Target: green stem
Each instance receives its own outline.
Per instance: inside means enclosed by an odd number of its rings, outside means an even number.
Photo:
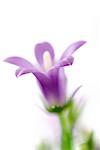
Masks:
[[[59,114],[59,119],[61,127],[61,134],[62,132],[61,139],[61,150],[73,150],[73,140],[72,131],[68,120],[66,116],[66,113],[62,112],[60,113]]]

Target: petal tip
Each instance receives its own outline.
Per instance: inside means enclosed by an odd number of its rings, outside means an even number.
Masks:
[[[16,78],[20,78],[18,77],[20,76],[16,75],[16,72],[15,74]]]
[[[16,73],[15,71],[15,75],[18,79],[19,75],[17,72]]]
[[[45,42],[37,43],[35,46],[35,55],[37,60],[40,65],[43,65],[43,54],[47,51],[48,51],[50,55],[52,60],[54,60],[54,55],[55,57],[54,53],[54,50],[52,46],[49,42],[43,41]]]
[[[9,63],[14,64],[14,59],[18,58],[14,56],[15,57],[6,57],[8,58],[4,59],[4,63],[5,62]]]
[[[6,62],[9,62],[9,58],[7,58],[2,61]]]
[[[83,45],[87,43],[88,42],[84,40],[80,40],[82,41],[79,41],[81,45]]]

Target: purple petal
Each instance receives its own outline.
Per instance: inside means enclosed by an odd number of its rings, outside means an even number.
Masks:
[[[17,77],[21,76],[25,74],[32,73],[35,75],[38,73],[39,74],[44,74],[35,68],[31,67],[32,68],[18,68],[15,73]]]
[[[59,95],[61,103],[62,104],[64,104],[66,99],[66,94],[68,93],[66,93],[67,79],[65,75],[64,70],[65,69],[61,68],[59,70],[59,80],[58,78],[59,84]]]
[[[35,55],[37,60],[40,65],[43,65],[43,56],[44,52],[48,51],[50,54],[52,61],[54,60],[54,52],[53,48],[51,44],[47,42],[42,42],[44,43],[40,43],[35,46]]]
[[[77,42],[76,42],[70,45],[64,52],[61,57],[61,59],[70,57],[73,53],[83,45],[87,42],[85,41],[79,41]]]
[[[22,72],[23,68],[18,68],[15,73],[16,77],[19,77],[20,76],[20,72]],[[24,74],[24,73],[23,72],[23,74]]]
[[[36,77],[39,84],[40,88],[42,92],[42,93],[47,101],[47,103],[51,104],[50,96],[51,94],[51,89],[50,85],[51,87],[50,80],[48,77],[48,76],[41,72],[37,70],[37,71],[33,69],[29,69],[21,68],[23,69],[19,68],[20,69],[16,70],[16,76],[18,77],[25,74],[30,73],[34,74],[35,78]]]
[[[15,57],[9,57],[3,61],[19,66],[21,68],[32,68],[33,67],[32,63],[31,63],[27,60],[23,58],[14,56]]]
[[[71,55],[69,58],[64,58],[58,61],[54,67],[58,67],[57,68],[71,65],[73,64],[74,59]]]
[[[15,73],[16,76],[19,77],[25,74],[31,73],[36,74],[34,73],[41,72],[35,68],[31,67],[33,68],[18,68]]]
[[[51,87],[51,92],[52,96],[54,99],[54,103],[56,103],[58,105],[63,105],[65,101],[66,93],[66,79],[63,68],[57,68],[50,70],[48,73],[50,79]]]
[[[49,79],[46,75],[41,72],[38,71],[30,62],[23,58],[17,57],[10,57],[4,60],[7,62],[18,66],[21,67],[17,69],[16,72],[16,76],[18,77],[24,74],[31,73],[33,73],[37,79],[43,94],[48,101],[49,91]]]
[[[49,80],[48,76],[41,72],[35,69],[31,68],[30,69],[24,68],[18,68],[20,69],[16,70],[16,73],[17,77],[18,77],[24,74],[30,73],[34,74],[37,79],[42,82],[42,81],[46,83],[50,82],[49,81]]]

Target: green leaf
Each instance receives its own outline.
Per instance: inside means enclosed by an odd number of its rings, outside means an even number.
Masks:
[[[71,102],[68,109],[68,117],[70,124],[71,127],[73,128],[76,122],[81,114],[82,110],[83,110],[83,106],[79,107],[79,105],[78,107],[74,100],[71,100]]]
[[[38,146],[37,150],[51,150],[51,146],[49,144],[42,142],[44,143],[42,143]]]
[[[85,142],[82,144],[81,145],[81,150],[95,150],[95,145],[94,136],[93,132],[91,132],[87,134],[85,138]]]

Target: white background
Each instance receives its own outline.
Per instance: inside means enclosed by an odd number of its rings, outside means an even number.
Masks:
[[[78,50],[75,54],[75,61],[73,66],[69,68],[65,68],[69,81],[68,88],[70,94],[74,88],[81,84],[83,85],[83,89],[81,90],[80,94],[86,102],[86,107],[84,111],[83,118],[84,126],[95,131],[97,138],[100,139],[100,128],[99,126],[100,118],[100,54],[100,7],[99,0],[34,0],[0,0],[0,150],[34,150],[35,146],[42,137],[49,137],[52,139],[58,134],[57,130],[55,117],[50,117],[40,109],[37,105],[40,105],[40,92],[36,83],[35,78],[31,75],[27,75],[17,79],[14,74],[17,66],[10,65],[3,62],[4,59],[9,56],[21,56],[26,58],[36,64],[36,61],[34,55],[34,47],[36,43],[45,41],[49,41],[55,47],[56,56],[60,56],[61,53],[66,49],[68,45],[75,41],[80,40],[86,40],[88,43]]]

